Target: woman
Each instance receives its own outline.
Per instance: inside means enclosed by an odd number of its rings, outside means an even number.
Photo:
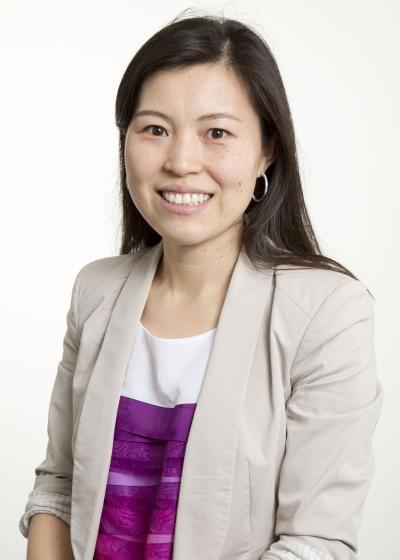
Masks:
[[[372,437],[381,410],[383,391],[377,378],[373,344],[374,314],[369,291],[349,270],[321,253],[303,201],[292,121],[281,76],[268,46],[252,29],[237,21],[211,16],[176,19],[148,40],[129,63],[116,96],[116,121],[119,129],[123,235],[120,255],[89,262],[78,273],[73,287],[64,346],[50,402],[47,457],[35,470],[35,484],[20,522],[21,533],[28,538],[28,557],[71,558],[81,560],[158,558],[179,560],[246,559],[356,560],[363,504],[373,477]]]

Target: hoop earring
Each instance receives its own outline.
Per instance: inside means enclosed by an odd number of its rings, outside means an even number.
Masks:
[[[268,181],[267,177],[265,173],[261,174],[264,178],[265,185],[264,186],[264,192],[260,199],[259,197],[258,199],[254,197],[254,193],[252,197],[252,198],[255,202],[259,202],[262,200],[263,200],[267,193],[268,187]]]

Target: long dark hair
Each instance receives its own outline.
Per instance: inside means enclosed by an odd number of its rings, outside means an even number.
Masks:
[[[283,82],[275,59],[267,43],[255,30],[241,22],[218,15],[205,14],[201,16],[176,17],[147,40],[136,53],[126,69],[119,86],[116,99],[116,123],[119,130],[120,200],[122,211],[120,256],[156,245],[162,237],[147,223],[134,204],[127,188],[124,152],[126,132],[136,107],[139,89],[146,78],[162,69],[184,68],[191,65],[205,63],[221,63],[231,66],[243,80],[251,102],[262,122],[262,146],[264,150],[271,140],[275,140],[274,161],[265,172],[268,179],[268,193],[261,202],[250,201],[243,218],[242,245],[247,255],[256,268],[270,268],[276,265],[288,264],[293,266],[331,269],[348,275],[358,280],[356,276],[337,261],[322,254],[307,211],[303,195],[298,163],[293,122]],[[255,185],[255,196],[259,198],[258,190],[261,186]],[[257,179],[263,188],[264,182],[262,177]]]

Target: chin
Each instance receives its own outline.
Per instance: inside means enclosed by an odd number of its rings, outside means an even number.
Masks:
[[[205,237],[204,234],[200,235],[192,235],[185,233],[180,236],[164,234],[160,234],[163,239],[163,243],[165,243],[177,246],[196,246],[207,242],[211,239],[209,237]]]

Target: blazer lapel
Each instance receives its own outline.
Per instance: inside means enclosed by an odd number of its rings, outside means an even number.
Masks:
[[[270,309],[273,270],[256,271],[242,248],[236,262],[222,309],[187,443],[181,481],[175,529],[173,556],[174,560],[185,560],[198,557],[199,549],[203,558],[216,558],[222,546],[228,525],[241,407],[244,397],[263,314]],[[76,437],[72,495],[71,539],[80,560],[92,560],[103,503],[112,451],[114,428],[119,400],[130,354],[139,323],[163,249],[162,240],[136,260],[114,306],[94,368],[87,387]]]

